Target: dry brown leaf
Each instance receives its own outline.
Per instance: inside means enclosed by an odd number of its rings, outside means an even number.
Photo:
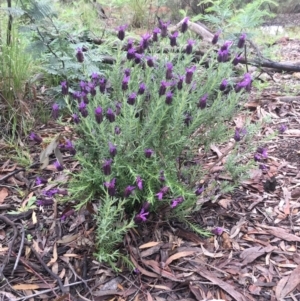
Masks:
[[[58,255],[57,251],[57,247],[56,242],[53,247],[53,258],[51,258],[51,259],[47,264],[47,266],[51,266],[52,265],[57,261]]]
[[[180,258],[190,256],[194,254],[196,252],[194,251],[182,251],[184,252],[180,252],[173,255],[168,258],[165,263],[166,266],[170,264],[171,262]]]
[[[147,291],[147,300],[150,301],[154,301],[149,291]]]
[[[79,235],[80,234],[76,234],[74,235],[66,235],[62,237],[62,239],[57,240],[57,243],[64,244],[66,244],[71,242],[75,240],[76,240]]]
[[[240,255],[240,258],[243,259],[242,266],[246,265],[252,262],[259,257],[267,253],[271,252],[275,249],[277,249],[277,247],[269,245],[270,246],[264,247],[253,247],[245,249]]]
[[[280,298],[284,298],[290,293],[299,285],[300,281],[300,265],[298,265],[297,268],[295,268],[289,276],[285,286],[283,288],[281,292],[280,293]]]
[[[160,289],[169,291],[173,291],[172,290],[170,287],[162,285],[155,285],[147,284],[148,286],[153,288],[156,289]]]
[[[7,188],[5,187],[1,189],[0,192],[0,204],[2,204],[7,196],[8,196],[9,193]]]
[[[37,216],[35,211],[33,211],[32,214],[32,221],[33,225],[37,223]]]
[[[283,193],[284,201],[285,199],[284,212],[287,215],[291,214],[290,213],[290,204],[291,192],[285,187],[282,188]]]
[[[218,258],[223,257],[223,254],[221,253],[212,253],[208,251],[208,250],[203,247],[203,245],[201,245],[202,250],[204,255],[212,258]]]
[[[142,272],[140,273],[149,277],[156,278],[158,278],[158,275],[154,273],[148,271],[141,267],[134,258],[133,256],[130,256],[131,260],[135,267],[136,268],[140,271],[138,272]]]
[[[300,242],[300,237],[297,236],[293,234],[289,233],[283,229],[278,227],[274,227],[260,224],[258,224],[258,226],[263,228],[267,229],[267,232],[273,235],[286,241],[295,242]]]
[[[299,198],[300,196],[300,187],[298,187],[291,192],[291,197],[294,198]]]
[[[219,148],[214,144],[211,144],[210,147],[211,150],[217,154],[218,158],[221,158],[223,155]]]
[[[2,296],[8,297],[6,298],[10,301],[17,301],[18,299],[11,293],[3,291],[0,291],[0,295],[4,295]]]
[[[162,242],[149,242],[147,243],[140,246],[139,245],[139,249],[144,249],[153,247],[158,245]]]
[[[12,288],[16,290],[33,290],[43,288],[47,288],[51,287],[52,288],[56,286],[53,284],[46,284],[42,283],[40,284],[21,284],[13,285]]]

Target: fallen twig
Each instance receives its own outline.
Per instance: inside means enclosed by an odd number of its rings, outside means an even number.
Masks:
[[[25,238],[25,232],[24,228],[22,224],[19,224],[19,225],[21,228],[21,240],[19,249],[17,257],[14,265],[13,270],[11,274],[13,277],[14,272],[16,269],[18,265],[18,263],[20,259],[24,244]]]

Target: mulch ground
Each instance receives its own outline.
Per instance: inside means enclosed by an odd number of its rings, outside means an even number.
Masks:
[[[1,300],[173,300],[287,300],[300,300],[300,197],[300,121],[300,73],[272,73],[272,77],[265,76],[270,85],[262,91],[253,89],[244,111],[251,114],[253,122],[268,117],[269,122],[265,122],[257,136],[259,140],[275,133],[274,138],[264,141],[263,146],[268,149],[268,157],[265,161],[266,169],[253,168],[249,179],[241,181],[240,185],[232,194],[218,195],[212,199],[204,192],[197,202],[203,206],[193,220],[204,229],[210,230],[220,227],[220,232],[208,238],[201,237],[175,221],[160,221],[157,217],[127,233],[122,244],[116,247],[128,257],[137,269],[135,271],[119,263],[120,273],[115,273],[107,266],[94,260],[95,225],[93,204],[62,219],[61,217],[71,210],[73,203],[64,204],[58,203],[42,208],[35,207],[31,199],[57,186],[63,187],[69,177],[63,172],[56,172],[51,164],[42,172],[35,166],[25,171],[12,159],[0,160],[0,272],[3,276],[0,285]],[[222,181],[218,174],[224,164],[231,141],[227,145],[213,146],[210,156],[203,157],[201,161],[208,169],[214,166],[209,176],[214,180]],[[296,60],[300,53],[300,40],[283,40],[281,47],[282,60],[289,61]],[[65,136],[71,136],[70,130],[49,122],[47,126],[35,129],[41,136],[52,138],[62,130]],[[66,170],[75,170],[79,166],[71,156],[65,156]],[[38,161],[40,149],[31,144],[30,155],[33,162]],[[48,178],[48,183],[36,186],[35,181],[37,175]],[[288,127],[285,132],[277,135],[280,124]],[[5,153],[7,145],[2,140],[0,146],[1,152]]]

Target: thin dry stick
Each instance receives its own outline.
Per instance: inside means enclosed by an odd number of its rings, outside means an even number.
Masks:
[[[24,228],[22,224],[19,224],[21,228],[21,240],[19,249],[17,257],[14,265],[13,270],[11,274],[13,277],[14,272],[16,269],[18,265],[20,259],[24,244],[25,238],[25,232]]]

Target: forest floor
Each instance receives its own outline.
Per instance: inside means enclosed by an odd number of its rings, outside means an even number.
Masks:
[[[133,271],[125,266],[119,266],[122,271],[117,274],[105,265],[93,260],[95,241],[95,224],[92,205],[63,219],[63,215],[70,211],[72,203],[65,205],[57,203],[48,207],[37,208],[33,202],[34,198],[68,181],[68,176],[62,172],[57,172],[51,164],[42,172],[35,166],[25,171],[14,159],[0,160],[0,271],[3,275],[0,290],[1,300],[158,300],[235,300],[240,301],[253,300],[300,300],[300,99],[300,73],[282,73],[269,70],[261,75],[261,80],[269,84],[262,89],[253,89],[242,113],[236,117],[234,127],[247,116],[256,122],[268,117],[269,122],[264,124],[257,136],[259,140],[275,133],[274,137],[260,145],[268,150],[268,158],[264,161],[265,169],[254,168],[249,179],[242,181],[233,194],[217,195],[213,201],[204,193],[197,202],[203,206],[195,221],[204,229],[222,228],[219,233],[208,238],[200,237],[176,222],[150,222],[129,232],[119,248],[123,254],[127,254],[137,270]],[[231,180],[218,177],[231,145],[213,146],[209,156],[199,158],[209,170],[212,166],[210,176],[213,181]],[[297,61],[300,54],[300,40],[284,38],[278,42],[281,61]],[[51,122],[36,129],[41,136],[53,138],[58,132],[70,137],[70,129]],[[34,163],[39,159],[39,150],[32,144],[29,153],[24,148],[23,155],[28,155]],[[73,171],[79,168],[75,158],[64,158],[67,170]],[[49,180],[47,184],[35,186],[36,176],[44,176]],[[1,152],[6,152],[7,146],[4,141],[0,141]],[[278,134],[280,126],[286,126],[287,130]],[[14,172],[13,176],[5,177]]]

